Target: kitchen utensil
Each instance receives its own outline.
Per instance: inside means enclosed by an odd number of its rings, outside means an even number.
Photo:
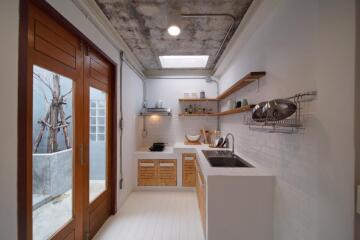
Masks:
[[[267,102],[262,102],[258,104],[253,108],[252,114],[252,118],[253,120],[258,122],[262,122],[266,120],[266,115],[264,113],[264,106],[265,106]]]
[[[200,97],[201,99],[205,99],[205,91],[201,91],[200,93]]]
[[[229,99],[227,102],[227,107],[230,111],[231,110],[235,108],[235,101],[233,99]]]
[[[186,134],[185,136],[188,141],[191,142],[198,142],[201,136],[202,135],[197,134],[199,135],[194,135]]]
[[[243,106],[247,106],[248,104],[248,103],[247,99],[242,99],[241,102],[242,107]]]
[[[153,144],[149,149],[150,151],[154,151],[159,152],[163,151],[165,147],[165,143],[159,142],[155,143],[153,143]]]
[[[266,117],[269,121],[275,121],[282,120],[290,116],[294,113],[296,112],[297,108],[296,104],[294,102],[284,99],[276,99],[268,102],[264,107],[264,113]]]
[[[241,101],[237,101],[236,104],[236,108],[240,108],[242,106],[242,102]]]
[[[159,99],[156,103],[155,107],[158,108],[162,108],[163,104],[163,101]]]
[[[228,139],[226,137],[220,146],[222,148],[226,147],[228,143]]]
[[[218,140],[216,147],[221,147],[221,145],[222,145],[224,140],[223,137],[220,137]]]
[[[205,130],[203,127],[201,130],[202,137],[203,135],[204,143],[207,144],[208,144],[206,131]]]

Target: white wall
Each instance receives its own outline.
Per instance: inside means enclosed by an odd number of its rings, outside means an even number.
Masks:
[[[0,239],[17,239],[17,109],[18,65],[18,40],[19,16],[18,11],[20,2],[11,0],[4,0],[0,2],[0,25],[1,33],[0,37],[1,41],[0,48],[0,52],[3,57],[0,58],[0,108],[4,111],[1,115],[0,133],[0,187],[1,191],[0,204]]]
[[[146,117],[146,125],[148,132],[148,136],[143,139],[143,145],[148,146],[157,141],[165,142],[171,145],[177,142],[183,142],[185,134],[199,134],[200,129],[203,128],[211,130],[216,130],[217,124],[216,117],[179,117],[178,114],[184,111],[185,106],[189,104],[180,104],[178,100],[179,98],[183,98],[185,92],[196,92],[199,96],[200,91],[204,90],[207,98],[216,97],[216,83],[208,83],[203,79],[146,79],[146,97],[149,107],[153,107],[157,100],[162,100],[164,107],[168,107],[172,108],[172,117],[162,117],[158,118]],[[216,102],[201,104],[207,108],[212,108],[215,112],[217,107]]]
[[[124,128],[123,133],[123,173],[124,177],[123,186],[124,188],[118,196],[118,200],[121,205],[126,199],[136,185],[136,178],[137,174],[136,161],[134,161],[134,152],[140,147],[141,143],[141,129],[137,127],[140,126],[139,125],[137,116],[141,109],[143,100],[143,87],[141,79],[130,69],[126,63],[124,63],[123,68],[123,89],[124,89],[122,98],[123,100],[123,116],[124,114],[123,125]]]
[[[233,47],[229,56],[231,64],[226,67],[222,66],[217,74],[221,76],[221,89],[225,89],[248,72],[257,70],[266,71],[267,75],[261,79],[259,91],[255,82],[235,94],[239,98],[246,97],[253,103],[274,98],[287,97],[299,92],[310,90],[318,90],[318,99],[305,105],[305,131],[294,135],[267,133],[251,131],[243,123],[244,114],[223,117],[221,123],[221,131],[234,133],[236,137],[236,151],[244,154],[255,161],[260,165],[273,171],[277,176],[274,200],[275,200],[274,239],[279,240],[299,239],[314,240],[351,240],[353,235],[354,185],[354,112],[355,6],[355,0],[302,0],[279,0],[275,1],[263,1],[243,30]]]

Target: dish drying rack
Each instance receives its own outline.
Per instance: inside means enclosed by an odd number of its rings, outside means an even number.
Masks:
[[[293,115],[285,119],[281,120],[276,120],[266,119],[262,122],[258,122],[253,120],[251,115],[245,119],[246,124],[249,128],[251,130],[261,131],[273,133],[286,133],[290,134],[299,132],[299,130],[304,129],[302,121],[301,113],[302,107],[302,103],[305,102],[311,101],[315,99],[317,95],[317,91],[311,91],[309,92],[299,93],[285,99],[293,101],[296,105],[297,109]]]

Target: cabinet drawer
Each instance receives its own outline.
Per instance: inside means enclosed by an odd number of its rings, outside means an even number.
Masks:
[[[141,186],[156,186],[158,183],[157,170],[158,172],[157,167],[156,160],[139,160],[138,163],[138,185]]]
[[[158,160],[159,167],[158,168],[159,185],[164,186],[176,186],[177,184],[177,173],[176,160]]]

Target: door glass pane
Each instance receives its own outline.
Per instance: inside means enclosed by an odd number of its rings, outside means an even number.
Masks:
[[[107,161],[106,152],[106,126],[106,115],[107,107],[106,103],[107,95],[106,93],[100,90],[94,88],[90,88],[90,111],[94,110],[95,116],[91,114],[90,121],[91,125],[90,130],[90,149],[89,153],[90,159],[89,167],[90,171],[89,178],[89,198],[90,202],[92,201],[102,193],[106,190],[106,159]]]
[[[47,239],[72,219],[73,215],[73,154],[72,150],[73,140],[73,80],[40,67],[34,65],[33,70],[33,130],[32,138],[33,142],[32,171],[33,175],[32,180],[33,216],[33,240]]]

